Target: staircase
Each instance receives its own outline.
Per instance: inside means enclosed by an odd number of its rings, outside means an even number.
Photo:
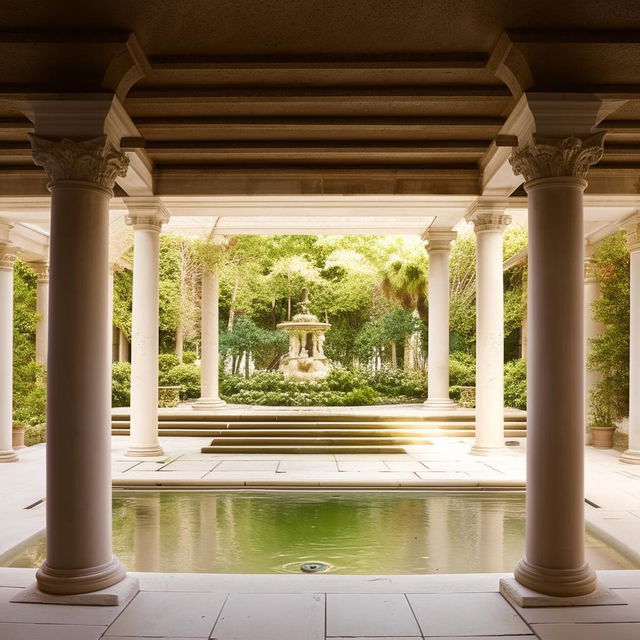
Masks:
[[[382,414],[365,411],[360,412],[290,411],[234,411],[203,413],[191,411],[162,412],[159,416],[159,436],[189,436],[212,437],[211,444],[202,448],[202,453],[404,453],[407,447],[429,445],[431,437],[473,437],[475,433],[475,417],[472,411],[462,410],[438,414],[415,410],[408,415],[394,415],[388,409]],[[524,437],[526,433],[526,412],[507,411],[505,415],[505,438]],[[129,416],[123,412],[113,416],[111,432],[115,435],[129,435]]]

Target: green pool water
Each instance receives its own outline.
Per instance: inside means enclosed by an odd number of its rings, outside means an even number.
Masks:
[[[507,492],[379,492],[283,491],[243,492],[239,491],[155,492],[144,491],[115,494],[113,501],[113,550],[132,571],[232,573],[299,573],[304,562],[323,562],[330,572],[346,574],[417,574],[495,572],[512,571],[524,548],[524,494]],[[598,568],[640,568],[592,535],[586,535],[589,562]],[[7,560],[5,566],[38,567],[44,559],[45,544],[44,536]]]

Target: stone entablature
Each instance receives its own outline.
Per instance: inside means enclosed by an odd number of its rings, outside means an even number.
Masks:
[[[535,179],[559,177],[572,177],[584,180],[590,166],[595,164],[601,159],[604,150],[603,143],[605,132],[599,132],[583,138],[573,136],[565,138],[552,138],[540,136],[533,134],[532,141],[529,145],[514,150],[509,160],[515,174],[524,176],[527,182]]]
[[[125,177],[129,163],[127,156],[115,148],[104,136],[82,141],[75,141],[65,138],[58,140],[52,140],[30,134],[34,161],[36,165],[43,167],[51,182],[66,181],[79,181],[93,183],[108,189],[112,190],[117,177]]]
[[[630,252],[640,251],[640,220],[636,220],[636,221],[626,227],[627,241],[627,245]]]

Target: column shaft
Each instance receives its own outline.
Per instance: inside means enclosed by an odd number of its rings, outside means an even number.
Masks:
[[[429,273],[428,292],[428,398],[424,405],[429,408],[440,409],[451,409],[457,406],[449,399],[449,263],[450,243],[455,237],[455,233],[448,231],[435,231],[428,234]]]
[[[474,218],[477,241],[476,334],[476,427],[475,442],[471,449],[471,454],[482,455],[489,455],[500,452],[504,447],[504,307],[503,284],[503,228],[511,221],[507,215],[479,213]]]
[[[13,394],[13,267],[14,257],[6,246],[0,244],[0,351],[1,355],[0,360],[0,462],[17,462],[18,458],[12,446]]]
[[[202,277],[201,326],[201,398],[194,404],[194,408],[202,410],[213,409],[223,406],[225,402],[219,398],[219,369],[219,285],[217,273],[208,269],[204,269]]]
[[[584,402],[583,275],[583,213],[582,194],[587,182],[573,177],[557,177],[529,181],[526,185],[529,201],[529,307],[527,490],[526,552],[515,571],[516,579],[529,588],[549,595],[562,596],[588,594],[595,588],[595,574],[584,559]]]
[[[632,464],[640,464],[640,232],[640,223],[628,235],[630,254],[630,340],[629,403],[629,448],[621,456],[620,461]]]
[[[134,226],[134,237],[133,294],[131,354],[132,358],[130,443],[126,452],[127,456],[162,456],[163,451],[158,442],[158,379],[159,317],[159,235],[162,221],[156,214],[146,215],[131,214],[128,222]]]

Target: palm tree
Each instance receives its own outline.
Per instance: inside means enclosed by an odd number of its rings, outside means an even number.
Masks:
[[[425,255],[417,255],[409,257],[393,257],[383,269],[381,287],[384,296],[419,318],[426,323],[428,315],[427,298],[427,282],[428,264]],[[415,334],[405,341],[405,368],[415,368],[417,361],[417,355],[419,340],[419,335]],[[392,365],[397,362],[395,341],[391,346],[392,352]]]

